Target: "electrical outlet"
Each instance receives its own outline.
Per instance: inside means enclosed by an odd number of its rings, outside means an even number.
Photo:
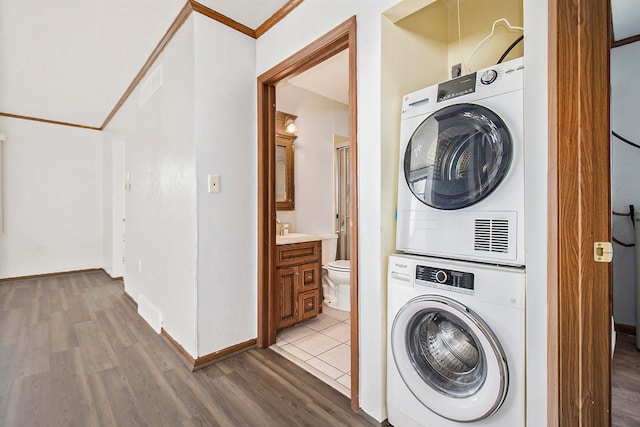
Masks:
[[[211,193],[216,193],[220,192],[220,176],[218,175],[208,175],[208,192]]]
[[[451,69],[451,78],[455,78],[461,76],[461,64],[459,63],[454,65],[453,65]]]

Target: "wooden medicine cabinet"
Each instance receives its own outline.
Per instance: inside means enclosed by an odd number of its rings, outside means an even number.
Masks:
[[[297,137],[285,131],[285,122],[291,120],[295,121],[297,116],[278,111],[276,114],[276,129],[275,178],[276,210],[295,210],[294,165],[294,142]]]

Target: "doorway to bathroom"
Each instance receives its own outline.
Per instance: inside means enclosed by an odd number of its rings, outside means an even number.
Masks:
[[[358,318],[357,159],[356,62],[356,24],[355,16],[263,74],[258,79],[258,334],[257,345],[264,348],[274,345],[278,339],[298,348],[314,359],[315,369],[326,364],[338,369],[329,377],[346,388],[335,387],[350,396],[352,409],[358,410]],[[318,123],[309,115],[297,114],[297,94],[285,95],[286,90],[294,93],[290,80],[341,55],[346,59],[347,104],[343,106],[344,118],[336,120],[328,138],[330,163],[334,162],[334,135],[339,135],[349,142],[349,154],[342,170],[348,175],[348,201],[341,207],[347,210],[343,217],[345,232],[342,242],[347,241],[348,249],[343,249],[343,254],[348,254],[348,260],[344,260],[348,286],[347,309],[343,310],[322,304],[322,291],[320,253],[327,254],[328,248],[324,241],[333,237],[336,254],[337,250],[334,227],[338,202],[333,186],[338,184],[334,166],[329,171],[329,178],[323,188],[317,188],[318,182],[314,183],[305,191],[296,177],[297,172],[309,173],[321,163],[316,161],[319,148],[311,141],[324,131],[322,124],[312,130]],[[296,155],[292,173],[295,193],[291,209],[279,213],[276,202],[277,150],[277,137],[280,133],[292,135],[292,150]],[[322,236],[323,245],[306,242],[301,246],[292,246],[291,254],[313,261],[296,264],[282,265],[282,238],[276,230],[289,234],[289,238],[311,233],[325,234],[322,224],[329,222],[333,236]],[[315,339],[289,336],[301,327],[306,328],[305,332],[322,334]],[[328,203],[314,203],[316,196],[327,188],[331,195]],[[288,128],[292,121],[299,131]],[[283,330],[285,323],[295,325]],[[282,106],[280,101],[286,99],[288,104]],[[330,359],[341,366],[331,365]],[[305,208],[312,212],[303,215]],[[302,247],[310,252],[298,251]],[[330,212],[326,216],[318,212]],[[278,335],[278,328],[284,332]]]

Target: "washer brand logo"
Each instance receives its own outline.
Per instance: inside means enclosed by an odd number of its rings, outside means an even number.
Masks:
[[[407,268],[407,264],[403,264],[395,263],[395,266],[399,268],[405,269]]]

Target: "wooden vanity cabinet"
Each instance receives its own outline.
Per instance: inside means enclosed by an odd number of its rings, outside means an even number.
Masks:
[[[321,241],[307,242],[276,246],[275,293],[275,303],[273,316],[278,330],[287,327],[316,316],[320,312],[321,306],[320,294],[321,286]]]

